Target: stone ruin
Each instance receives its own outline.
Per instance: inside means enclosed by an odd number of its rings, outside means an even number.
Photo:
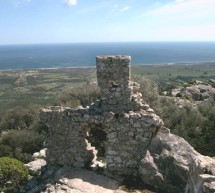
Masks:
[[[118,179],[132,176],[140,179],[145,183],[159,189],[164,190],[170,193],[204,193],[215,192],[215,163],[214,159],[202,155],[197,152],[183,139],[170,133],[169,129],[165,128],[163,122],[143,100],[137,83],[131,81],[131,73],[130,68],[131,60],[131,56],[98,56],[96,60],[98,84],[101,90],[101,98],[86,108],[81,107],[74,109],[75,108],[53,106],[42,109],[40,116],[42,121],[49,127],[49,137],[47,141],[47,159],[48,165],[67,165],[75,167],[84,167],[96,160],[95,149],[87,140],[90,130],[96,127],[96,132],[102,137],[105,151],[104,156],[106,164],[105,170],[106,174]]]

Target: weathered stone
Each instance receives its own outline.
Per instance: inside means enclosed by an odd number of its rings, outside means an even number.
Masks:
[[[40,171],[42,167],[44,167],[46,165],[46,161],[43,159],[37,159],[37,160],[30,162],[27,164],[24,165],[28,168],[29,171],[34,173]]]
[[[215,80],[214,79],[210,79],[209,82],[210,85],[214,88],[215,88]]]
[[[185,87],[179,87],[175,89],[172,90],[172,95],[175,102],[178,106],[182,108],[188,104],[194,105],[192,106],[196,109],[196,105],[202,102],[210,100],[213,101],[215,100],[215,84],[213,79],[210,79],[208,82],[196,81],[195,82],[193,85]]]
[[[54,171],[50,173],[49,173],[52,168],[49,168],[42,176],[43,180],[42,183],[38,183],[38,181],[30,181],[22,190],[23,193],[39,193],[37,192],[46,193],[127,193],[122,190],[121,191],[119,187],[120,185],[118,181],[117,181],[101,175],[99,175],[94,172],[83,169],[65,166],[61,168],[59,167],[53,169]]]
[[[163,126],[163,122],[148,105],[144,103],[138,91],[139,85],[130,81],[130,56],[99,56],[97,59],[97,73],[98,83],[101,89],[101,100],[97,101],[93,104],[86,108],[81,107],[76,109],[69,108],[55,107],[44,108],[40,115],[41,119],[49,128],[49,137],[47,141],[47,152],[46,159],[49,165],[68,165],[78,167],[83,167],[96,159],[96,153],[95,148],[92,148],[86,139],[89,135],[89,131],[95,127],[103,131],[104,135],[103,144],[105,149],[104,158],[106,161],[106,172],[112,176],[117,178],[129,175],[140,176],[143,182],[155,187],[166,191],[170,193],[209,193],[214,190],[215,160],[201,155],[197,152],[183,139],[170,133],[170,131]],[[201,175],[207,174],[211,177]],[[57,190],[55,185],[54,190]]]

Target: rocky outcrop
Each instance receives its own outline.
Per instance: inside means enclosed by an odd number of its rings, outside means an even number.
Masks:
[[[30,174],[34,173],[33,174],[41,171],[42,167],[46,166],[46,161],[43,159],[37,159],[35,160],[30,162],[24,165],[28,168]]]
[[[145,183],[171,193],[206,193],[213,192],[213,185],[215,162],[212,158],[206,157],[201,155],[197,152],[183,139],[170,133],[168,129],[164,127],[163,122],[143,100],[141,95],[138,91],[139,85],[130,81],[130,57],[126,56],[106,56],[102,57],[97,57],[97,71],[98,83],[101,89],[101,99],[96,101],[90,106],[86,108],[77,108],[77,109],[57,107],[52,107],[44,108],[40,115],[41,119],[49,128],[49,137],[47,141],[47,148],[46,159],[49,166],[61,165],[62,166],[84,167],[88,165],[96,159],[96,149],[88,142],[89,134],[92,129],[96,129],[98,135],[93,137],[101,138],[105,149],[104,155],[104,159],[106,163],[105,174],[118,179],[122,179],[129,176],[141,179]]]
[[[153,184],[162,189],[167,190],[172,193],[173,192],[196,193],[211,192],[215,192],[215,187],[213,183],[214,179],[215,169],[215,164],[214,159],[206,156],[203,156],[197,152],[182,138],[177,136],[170,133],[168,129],[164,127],[158,131],[156,135],[152,140],[145,157],[142,161],[142,165],[140,165],[140,170],[141,176],[144,182],[152,185]]]
[[[181,107],[185,106],[186,104],[190,104],[194,105],[194,107],[198,104],[204,101],[208,101],[209,100],[214,101],[215,99],[215,88],[214,86],[215,84],[213,79],[211,79],[207,82],[199,81],[195,81],[192,85],[183,87],[180,87],[172,90],[172,96],[174,97],[174,101]]]
[[[37,192],[44,193],[126,193],[118,187],[120,186],[118,181],[109,178],[102,175],[96,174],[95,172],[89,171],[85,169],[71,167],[69,166],[60,167],[54,166],[56,167],[51,167],[44,172],[39,178],[35,178],[29,182],[26,186],[21,188],[20,192],[27,193],[33,193]]]
[[[215,80],[213,79],[209,79],[209,81],[208,81],[210,85],[214,88],[215,88]]]

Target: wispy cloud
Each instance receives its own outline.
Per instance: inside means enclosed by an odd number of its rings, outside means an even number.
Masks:
[[[33,0],[16,0],[16,2],[20,3],[25,2],[31,2]]]
[[[124,12],[129,10],[131,7],[129,6],[125,6],[121,8],[120,11]]]
[[[117,4],[116,4],[112,7],[117,8],[120,6]]]
[[[139,23],[135,22],[137,27],[141,21],[145,34],[144,37],[148,37],[148,39],[154,39],[151,37],[156,37],[156,40],[166,40],[170,41],[175,40],[188,40],[192,41],[203,40],[205,41],[210,40],[215,40],[215,11],[214,13],[215,1],[213,0],[175,0],[170,3],[166,4],[162,4],[152,8],[141,15],[137,20]]]
[[[175,0],[176,3],[179,3],[185,1],[187,0]]]
[[[215,15],[214,13],[215,1],[213,0],[176,0],[172,3],[170,3],[159,7],[148,12],[147,14],[151,16],[173,16],[173,15],[178,17],[183,16],[185,16],[182,14],[186,14],[186,16],[190,16],[188,19],[191,17],[193,18],[195,15],[195,17],[200,16],[206,17],[209,15]]]
[[[74,6],[77,5],[77,0],[65,0],[65,3],[70,6]]]
[[[100,11],[103,10],[101,11],[107,10],[108,4],[109,3],[105,1],[101,1],[101,2],[95,5],[95,4],[90,6],[84,7],[77,13],[82,14],[88,14]]]
[[[15,0],[11,1],[11,4],[16,7],[18,8],[22,6],[22,4],[27,3],[29,3],[33,0]]]
[[[153,36],[155,41],[161,39],[164,41],[176,41],[174,40],[181,41],[215,41],[215,36],[214,38],[215,30],[215,25],[207,25],[201,24],[203,25],[187,25],[175,26],[171,26],[159,27],[155,29],[157,30],[149,30],[147,34],[149,37],[149,39],[152,39]]]
[[[122,6],[124,5],[114,4],[112,8],[112,12],[124,12],[129,10],[130,8],[131,10],[131,7],[127,5]]]

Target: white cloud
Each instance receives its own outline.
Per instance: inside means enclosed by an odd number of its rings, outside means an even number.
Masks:
[[[175,0],[176,3],[179,3],[184,1],[186,0]]]
[[[18,0],[15,2],[22,3],[27,2],[31,2],[33,0]]]
[[[214,9],[215,5],[215,0],[173,0],[172,3],[162,4],[152,8],[144,13],[133,22],[133,28],[138,29],[143,33],[138,34],[139,39],[154,41],[162,40],[163,41],[215,41],[215,13]]]
[[[119,10],[123,12],[128,10],[132,7],[129,6],[125,6]]]
[[[77,0],[65,0],[65,3],[70,6],[74,6],[77,5]]]
[[[149,36],[158,38],[158,40],[161,39],[164,41],[176,41],[174,40],[181,41],[214,41],[215,39],[215,35],[214,37],[215,31],[215,25],[192,25],[194,26],[187,25],[184,25],[175,27],[172,26],[163,28],[161,27],[155,29],[157,30],[151,31],[151,33]]]
[[[113,7],[112,12],[123,12],[128,11],[131,7],[127,5],[125,6],[120,5],[116,4],[114,4]]]
[[[105,1],[101,1],[101,2],[95,5],[95,4],[85,7],[82,8],[84,9],[79,10],[79,12],[77,13],[82,14],[87,14],[94,13],[100,10],[101,10],[105,11],[108,7],[108,3]]]
[[[175,16],[179,17],[184,15],[182,14],[186,14],[186,16],[190,16],[188,18],[188,20],[191,16],[193,19],[194,15],[195,17],[202,16],[200,17],[214,16],[215,14],[214,9],[215,5],[215,1],[213,0],[176,0],[172,3],[167,4],[155,9],[148,12],[147,14],[150,16],[162,16],[160,17],[167,16]]]

